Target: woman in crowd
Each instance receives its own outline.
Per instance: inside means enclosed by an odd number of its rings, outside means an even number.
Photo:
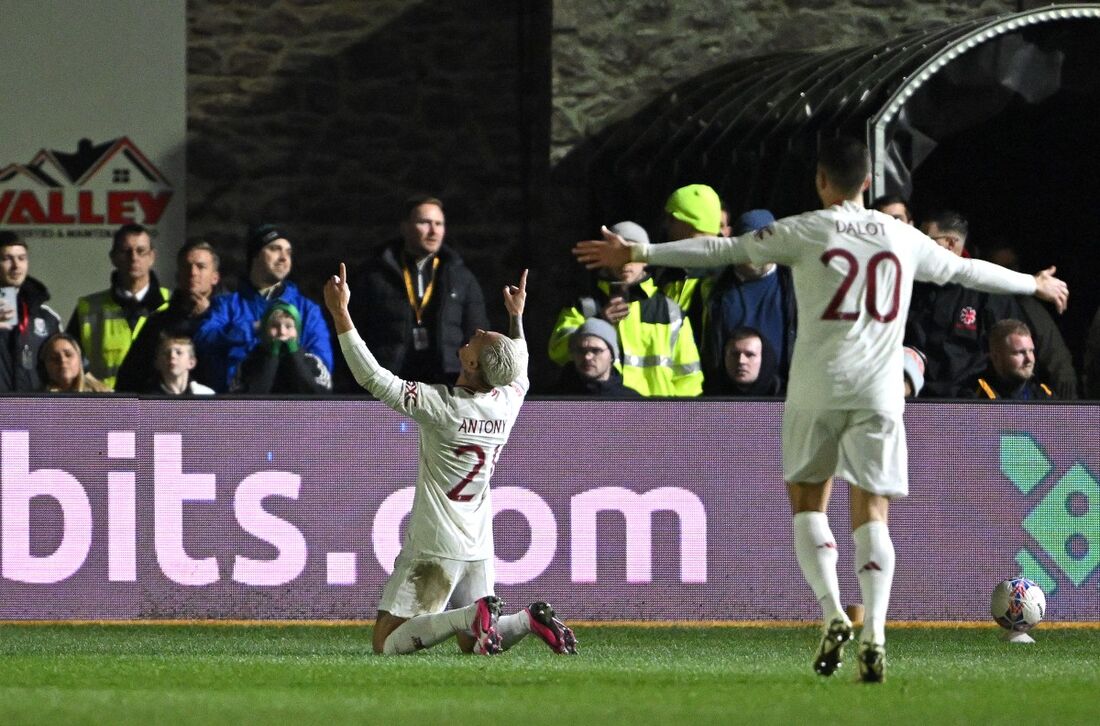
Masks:
[[[84,373],[83,356],[79,343],[73,336],[60,331],[47,339],[40,350],[40,376],[44,384],[44,390],[50,392],[70,392],[75,393],[98,392],[111,392],[110,388],[89,373]]]

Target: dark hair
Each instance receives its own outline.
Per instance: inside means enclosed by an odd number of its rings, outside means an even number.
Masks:
[[[193,355],[195,355],[195,345],[192,337],[185,332],[169,329],[160,332],[157,340],[156,351],[158,355],[165,344],[172,342],[184,342],[190,346]]]
[[[26,243],[17,233],[9,231],[0,231],[0,248],[5,248],[11,246],[20,246],[27,247]]]
[[[877,197],[872,204],[872,208],[881,212],[884,207],[896,204],[900,204],[904,206],[909,217],[913,216],[907,199],[901,195],[895,194],[888,194]]]
[[[409,220],[413,211],[423,204],[430,204],[436,206],[442,211],[445,209],[442,201],[436,197],[425,194],[418,194],[407,198],[404,203],[402,208],[403,212],[401,220],[403,222]]]
[[[967,220],[959,213],[954,210],[938,210],[924,217],[922,221],[922,228],[926,228],[930,224],[935,224],[938,229],[942,232],[950,231],[955,232],[962,236],[964,240],[968,237],[969,226]]]
[[[184,264],[187,256],[191,251],[200,250],[209,252],[213,258],[214,266],[216,270],[220,268],[220,257],[211,243],[201,238],[191,238],[181,248],[177,254],[177,266]]]
[[[860,190],[870,171],[870,157],[866,144],[854,138],[841,136],[836,138],[822,140],[819,145],[818,166],[824,170],[829,181],[842,193],[853,195]]]
[[[730,342],[734,342],[750,338],[759,338],[762,342],[765,340],[763,335],[758,329],[747,326],[741,326],[732,330],[728,335],[726,342],[727,346]]]
[[[149,234],[148,229],[140,224],[132,223],[120,226],[113,235],[111,251],[113,252],[124,242],[126,238],[132,235],[145,234]],[[150,234],[150,247],[153,246],[152,238]]]

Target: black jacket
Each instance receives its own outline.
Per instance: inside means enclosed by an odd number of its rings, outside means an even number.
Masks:
[[[460,370],[457,351],[477,329],[489,329],[481,286],[456,251],[444,244],[438,252],[440,263],[431,300],[424,313],[424,325],[429,331],[429,349],[417,356],[412,339],[415,317],[407,296],[402,269],[404,258],[402,241],[398,240],[384,246],[357,273],[352,281],[351,314],[361,335],[381,365],[406,380],[417,380],[429,383],[452,383]]]
[[[193,338],[205,316],[191,316],[192,304],[189,293],[177,289],[172,294],[167,309],[151,314],[129,349],[119,369],[114,390],[122,392],[144,392],[159,389],[159,376],[155,368],[156,350],[162,333]],[[197,366],[191,373],[190,379],[214,388],[213,381],[215,377],[203,363],[203,358],[199,357]]]
[[[559,383],[549,393],[554,395],[573,396],[613,399],[639,399],[643,397],[639,392],[624,385],[622,375],[612,367],[608,381],[593,381],[585,379],[578,374],[574,365],[570,364],[564,367]]]
[[[61,328],[60,317],[46,303],[50,297],[48,290],[39,280],[28,276],[20,287],[17,298],[17,315],[13,328],[0,330],[0,392],[38,391],[41,387],[37,364],[39,351],[43,342]]]
[[[925,282],[914,285],[904,344],[918,348],[927,356],[925,383],[921,397],[957,398],[970,396],[978,379],[988,364],[988,334],[996,321],[1012,318],[1025,322],[1031,330],[1036,347],[1036,369],[1038,375],[1067,390],[1065,397],[1076,397],[1076,382],[1070,354],[1052,318],[1041,305],[1033,305],[1028,298],[984,293],[954,284],[939,287]]]
[[[977,380],[976,388],[971,392],[974,397],[981,399],[1026,401],[1031,400],[1047,400],[1055,398],[1055,394],[1049,387],[1033,378],[1021,383],[1015,382],[1008,382],[1000,378],[990,366]]]
[[[230,389],[230,393],[271,394],[328,394],[332,387],[330,373],[319,357],[297,347],[292,351],[285,349],[273,351],[270,344],[262,343],[253,348],[238,368],[234,382]]]
[[[987,366],[988,335],[993,325],[1001,319],[1022,317],[1022,312],[1013,297],[976,291],[954,284],[939,286],[927,283],[918,283],[914,285],[904,344],[915,347],[926,355],[925,383],[920,397],[945,398],[963,398],[969,396],[978,377]]]

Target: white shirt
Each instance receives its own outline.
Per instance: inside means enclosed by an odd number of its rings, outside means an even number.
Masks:
[[[358,383],[391,408],[414,419],[419,424],[419,464],[414,502],[403,546],[421,553],[461,560],[487,559],[493,556],[492,510],[490,480],[501,451],[508,438],[529,386],[526,372],[513,383],[484,392],[402,380],[378,363],[355,329],[338,336],[342,351]]]
[[[791,367],[786,406],[802,408],[867,409],[891,412],[903,410],[903,339],[914,279],[942,285],[951,282],[986,292],[1010,294],[1034,294],[1035,278],[982,261],[961,258],[941,247],[918,230],[884,214],[851,202],[782,219],[770,227],[735,238],[708,237],[655,245],[637,245],[632,251],[633,259],[661,266],[692,267],[773,262],[791,267],[798,312],[798,332]]]
[[[186,389],[182,394],[201,395],[215,395],[215,390],[195,381],[189,381]],[[161,393],[169,395],[179,395],[168,387],[163,380],[160,383]]]

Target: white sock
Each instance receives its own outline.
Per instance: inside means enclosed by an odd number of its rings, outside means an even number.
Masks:
[[[417,616],[406,621],[388,635],[385,641],[383,652],[387,655],[409,654],[425,648],[429,648],[459,633],[470,633],[472,624],[477,611],[477,602],[468,606],[443,612]]]
[[[503,649],[507,650],[520,641],[531,632],[530,617],[526,610],[522,610],[516,613],[499,617],[496,626],[497,631],[501,636]]]
[[[838,554],[836,543],[830,529],[827,515],[822,512],[801,512],[794,515],[793,524],[795,550],[798,562],[805,579],[810,586],[822,608],[823,617],[826,624],[837,618],[847,619],[840,602],[839,586],[836,569]]]
[[[881,645],[885,643],[885,624],[895,566],[895,553],[886,523],[881,521],[870,521],[853,531],[852,536],[855,542],[855,565],[865,610],[865,618],[860,640]]]

